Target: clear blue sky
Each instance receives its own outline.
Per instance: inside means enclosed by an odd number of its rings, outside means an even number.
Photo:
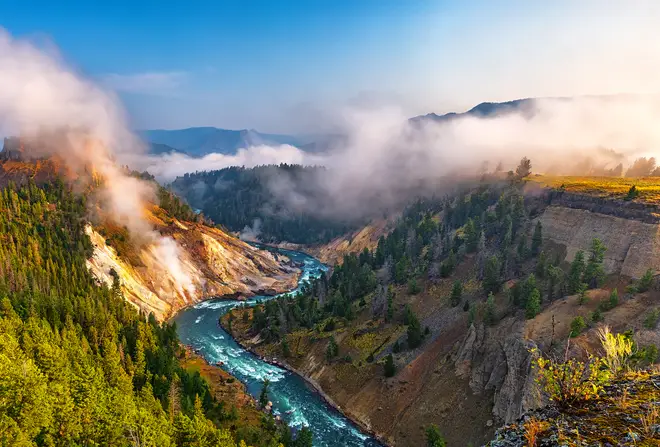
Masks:
[[[0,25],[14,35],[57,47],[65,59],[80,71],[117,91],[124,101],[136,127],[174,128],[201,125],[283,132],[319,129],[329,112],[348,104],[397,104],[409,115],[465,109],[480,101],[513,99],[518,97],[609,93],[628,91],[655,91],[660,65],[659,7],[652,1],[618,1],[560,0],[551,2],[490,0],[472,1],[391,0],[221,1],[60,1],[0,0]]]

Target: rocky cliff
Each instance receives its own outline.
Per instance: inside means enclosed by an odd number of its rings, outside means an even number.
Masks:
[[[608,273],[616,273],[635,278],[640,278],[649,267],[657,271],[660,267],[660,225],[586,210],[553,205],[547,208],[539,218],[543,226],[544,236],[566,248],[566,260],[571,262],[578,250],[588,251],[593,238],[599,238],[607,247],[604,266]]]
[[[158,319],[166,319],[181,308],[206,299],[223,296],[246,297],[258,294],[273,294],[291,289],[297,282],[299,271],[285,256],[276,255],[268,251],[258,249],[215,228],[192,222],[183,222],[167,218],[159,208],[154,206],[149,213],[151,222],[160,233],[176,243],[176,252],[183,270],[179,273],[162,264],[165,258],[156,252],[163,249],[152,244],[135,247],[133,252],[117,253],[118,249],[106,243],[106,238],[97,230],[88,225],[87,232],[94,244],[94,254],[87,264],[95,276],[109,285],[118,277],[123,293],[128,300],[145,313],[153,312]],[[181,277],[185,277],[189,283],[181,284]]]

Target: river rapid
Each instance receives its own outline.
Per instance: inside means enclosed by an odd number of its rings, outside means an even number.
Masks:
[[[206,301],[181,311],[174,318],[180,340],[195,349],[212,365],[222,361],[222,368],[244,383],[249,393],[256,398],[260,393],[264,379],[270,380],[269,397],[273,404],[273,413],[279,416],[295,429],[306,425],[312,430],[314,437],[314,446],[324,447],[355,446],[382,446],[379,442],[367,434],[363,433],[358,427],[336,410],[327,404],[323,399],[306,381],[296,374],[262,360],[239,345],[218,323],[219,317],[234,308],[246,305],[250,306],[285,294],[274,296],[258,296],[245,301],[223,299]],[[287,293],[295,293],[304,282],[323,273],[328,268],[315,258],[300,252],[275,248],[271,249],[287,256],[295,262],[302,265],[302,273],[297,288]]]

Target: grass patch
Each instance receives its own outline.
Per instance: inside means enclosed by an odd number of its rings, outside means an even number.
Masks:
[[[567,191],[601,197],[607,198],[626,199],[632,186],[635,186],[635,192],[634,201],[647,203],[660,204],[660,177],[627,178],[621,177],[591,177],[569,176],[552,176],[541,175],[531,177],[530,180],[545,187],[560,189]]]

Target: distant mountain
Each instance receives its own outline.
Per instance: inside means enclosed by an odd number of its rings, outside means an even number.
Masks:
[[[417,116],[410,119],[411,122],[421,122],[429,120],[437,122],[449,121],[457,118],[469,116],[480,118],[499,116],[510,113],[517,113],[522,112],[530,115],[534,115],[534,104],[535,98],[525,98],[516,100],[498,103],[490,102],[484,102],[479,104],[466,112],[459,113],[451,112],[446,114],[440,115],[433,113]]]
[[[179,130],[143,130],[137,132],[144,140],[152,144],[165,145],[194,157],[201,157],[210,153],[234,154],[238,149],[261,145],[276,145],[287,144],[299,147],[309,142],[309,140],[289,135],[272,134],[262,133],[252,129],[236,130],[230,130],[211,127],[195,127]]]

